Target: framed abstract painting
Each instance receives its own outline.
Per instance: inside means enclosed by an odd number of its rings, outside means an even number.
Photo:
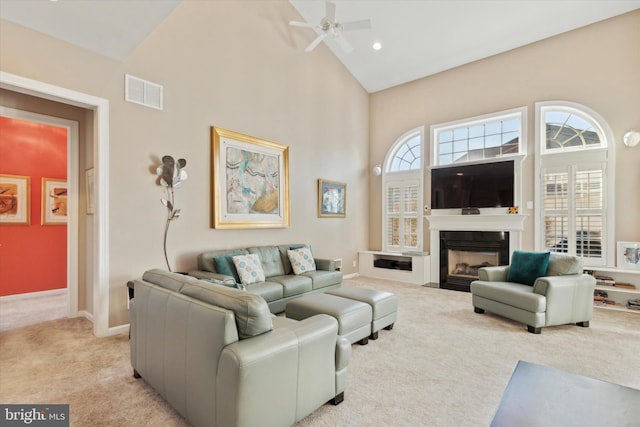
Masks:
[[[640,270],[640,242],[628,242],[619,241],[617,244],[617,268],[625,270]]]
[[[271,228],[288,227],[290,222],[288,146],[217,127],[211,127],[212,156],[211,160],[212,228]]]
[[[345,183],[320,179],[318,181],[318,217],[327,218],[344,218],[346,215],[346,183]]]
[[[0,174],[0,225],[30,225],[30,176],[23,176]]]
[[[66,180],[47,178],[42,177],[42,216],[41,225],[66,225],[68,217],[68,185]]]

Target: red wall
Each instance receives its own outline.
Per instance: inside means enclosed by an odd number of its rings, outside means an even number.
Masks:
[[[30,225],[0,225],[0,296],[66,288],[67,246],[67,225],[41,225],[41,177],[67,179],[67,129],[4,117],[0,117],[0,174],[31,176]]]

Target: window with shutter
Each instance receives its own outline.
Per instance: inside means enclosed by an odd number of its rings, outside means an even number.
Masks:
[[[589,167],[574,164],[566,166],[566,170],[562,172],[545,170],[543,174],[543,228],[545,249],[553,251],[573,254],[587,258],[593,258],[588,261],[588,265],[598,265],[602,259],[602,243],[604,218],[606,213],[604,209],[604,165],[596,165]]]
[[[410,250],[418,250],[420,246],[421,217],[419,207],[419,197],[420,185],[419,181],[411,180],[405,181],[395,181],[388,184],[386,188],[386,210],[385,214],[386,218],[385,251],[396,252]]]
[[[585,107],[570,103],[538,103],[536,112],[540,123],[537,153],[541,179],[536,191],[541,201],[537,216],[539,247],[550,251],[566,253],[583,257],[585,266],[595,266],[611,264],[613,257],[612,253],[613,227],[609,220],[612,203],[608,199],[610,184],[607,179],[608,153],[608,141],[610,133],[606,124]]]
[[[383,186],[384,190],[383,205],[383,251],[396,252],[422,250],[423,241],[422,230],[422,196],[423,192],[422,155],[423,128],[418,128],[407,133],[397,140],[387,155],[383,172]]]

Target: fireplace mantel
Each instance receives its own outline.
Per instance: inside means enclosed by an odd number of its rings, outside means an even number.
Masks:
[[[429,223],[429,230],[450,230],[455,231],[459,230],[480,231],[524,231],[524,221],[528,215],[492,214],[482,214],[480,215],[429,215],[424,217]]]
[[[524,222],[528,215],[518,214],[486,214],[474,215],[432,214],[423,217],[429,222],[430,235],[431,269],[431,284],[439,283],[439,272],[440,258],[439,260],[440,231],[509,231],[509,250],[512,254],[514,250],[521,249],[521,235],[524,228]]]

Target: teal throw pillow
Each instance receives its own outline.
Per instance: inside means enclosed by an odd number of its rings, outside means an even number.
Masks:
[[[546,276],[546,273],[549,265],[550,253],[548,252],[535,252],[519,251],[515,250],[513,254],[508,274],[508,281],[532,286],[537,278]]]
[[[214,261],[217,273],[234,277],[236,283],[240,283],[240,279],[233,261],[232,257],[238,255],[242,255],[242,252],[232,252],[222,256],[214,257]]]

